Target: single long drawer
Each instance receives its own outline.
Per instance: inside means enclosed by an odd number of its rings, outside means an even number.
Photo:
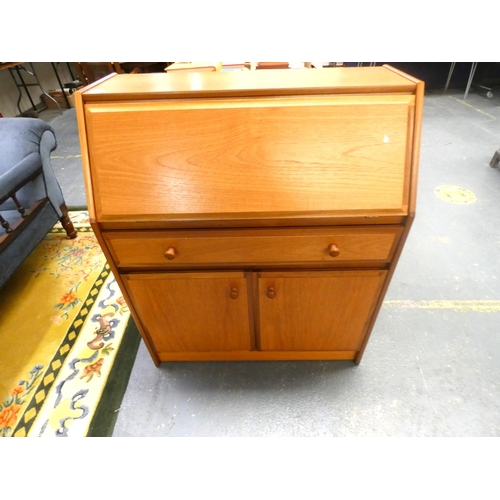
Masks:
[[[317,263],[340,261],[376,261],[385,262],[390,261],[402,230],[401,226],[382,226],[380,227],[351,227],[292,229],[266,229],[155,231],[108,231],[103,233],[104,238],[118,267],[135,267],[160,266],[173,267],[190,265],[231,264]]]

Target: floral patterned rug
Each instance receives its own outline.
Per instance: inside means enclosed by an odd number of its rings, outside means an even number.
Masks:
[[[58,223],[0,292],[1,313],[0,322],[0,436],[81,437],[87,434],[130,319],[130,313],[89,224],[87,212],[71,212],[70,216],[78,232],[77,239],[69,240]]]

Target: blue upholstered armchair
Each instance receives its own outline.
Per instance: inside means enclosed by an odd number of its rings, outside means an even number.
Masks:
[[[56,139],[53,129],[42,120],[30,118],[0,118],[0,225],[0,286],[1,288],[59,219],[69,238],[76,238],[76,232],[68,216],[68,211],[60,188],[51,166],[50,154],[56,147]]]

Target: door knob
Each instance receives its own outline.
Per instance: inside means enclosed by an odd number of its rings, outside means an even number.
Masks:
[[[176,249],[174,247],[170,247],[166,250],[165,255],[165,256],[168,260],[172,260],[176,257],[177,253]]]
[[[269,287],[267,288],[267,292],[266,294],[268,298],[272,299],[276,297],[276,292],[274,288],[275,287]]]
[[[331,244],[328,248],[328,252],[331,257],[337,257],[340,253],[340,251],[337,245],[335,244]]]
[[[233,299],[237,299],[239,296],[239,292],[237,288],[236,287],[232,287],[230,291],[230,298]]]

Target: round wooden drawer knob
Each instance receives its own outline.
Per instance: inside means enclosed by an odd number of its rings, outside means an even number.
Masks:
[[[233,299],[237,299],[239,297],[239,293],[238,289],[234,287],[235,288],[231,288],[230,293],[230,298]]]
[[[335,244],[330,244],[328,248],[328,252],[331,257],[335,257],[339,256],[340,252],[340,251],[337,245]]]
[[[176,257],[177,253],[176,249],[174,247],[170,247],[166,250],[165,255],[165,256],[168,260],[172,260]]]
[[[276,292],[274,288],[275,287],[268,287],[267,292],[266,294],[268,298],[272,299],[276,297]]]

